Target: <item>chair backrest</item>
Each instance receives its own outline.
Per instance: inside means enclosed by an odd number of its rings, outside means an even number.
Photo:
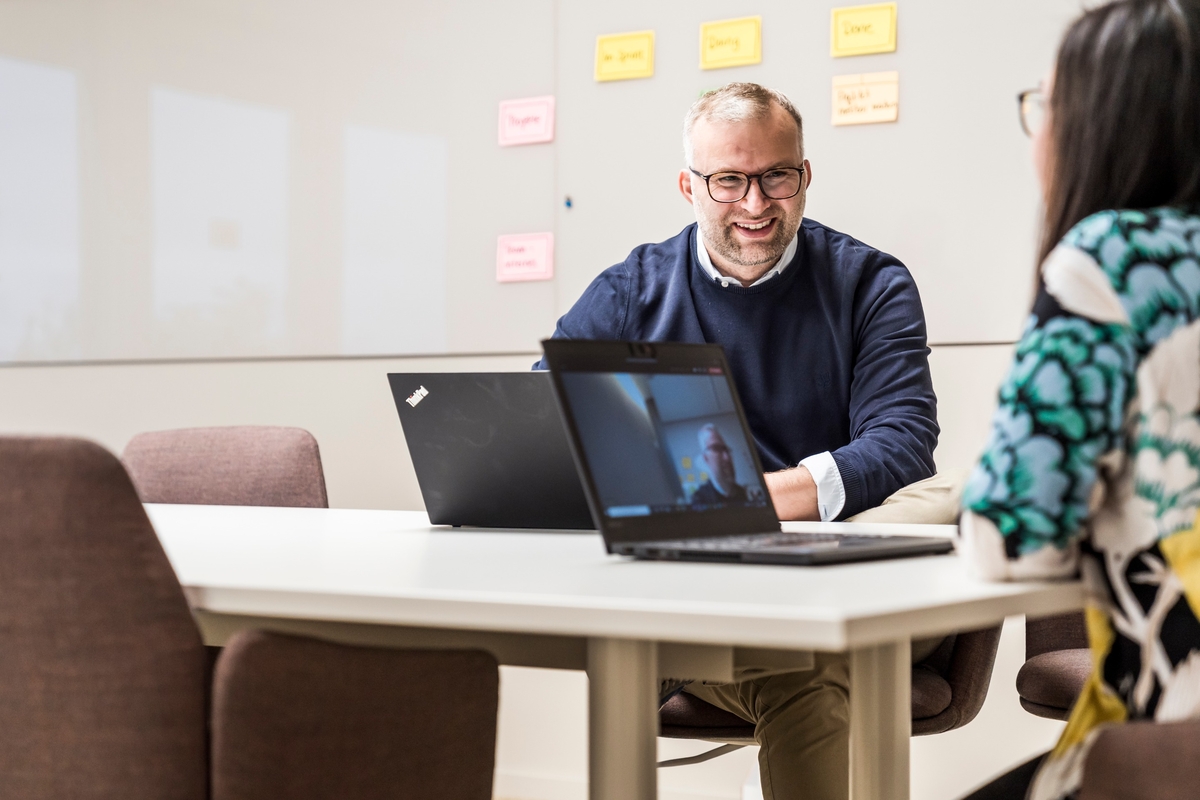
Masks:
[[[1083,612],[1073,612],[1065,614],[1038,618],[1026,618],[1026,660],[1045,653],[1060,650],[1087,648],[1088,643],[1085,619]]]
[[[204,648],[179,584],[126,473],[117,458],[99,446],[79,439],[0,438],[0,725],[0,794],[25,800],[75,797],[171,800],[204,800],[207,789]]]
[[[232,637],[218,660],[214,689],[212,769],[212,800],[258,800],[302,796],[308,800],[435,798],[442,800],[491,800],[498,702],[498,666],[492,655],[479,651],[400,650],[347,646],[312,639],[248,630]]]
[[[142,500],[149,503],[307,507],[328,507],[328,499],[318,446],[313,436],[301,428],[262,426],[234,426],[184,429],[141,433],[131,439],[121,456]]]

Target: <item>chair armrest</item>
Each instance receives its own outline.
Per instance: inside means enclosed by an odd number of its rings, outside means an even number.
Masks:
[[[959,725],[964,725],[974,719],[984,703],[989,687],[1002,630],[1000,625],[990,628],[958,634],[958,639],[947,676],[955,697],[953,704],[960,709],[961,720]]]
[[[958,633],[945,677],[952,690],[952,698],[950,706],[936,717],[925,720],[916,720],[913,724],[913,735],[924,735],[943,732],[963,726],[973,720],[981,708],[986,697],[990,682],[1001,633],[1001,625],[981,630]]]
[[[1083,778],[1078,800],[1183,800],[1196,797],[1200,781],[1200,720],[1175,723],[1138,722],[1112,726],[1099,734],[1085,761]]]

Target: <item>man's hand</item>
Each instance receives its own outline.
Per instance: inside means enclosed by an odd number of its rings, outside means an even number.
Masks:
[[[817,487],[808,469],[803,465],[765,475],[766,484],[780,520],[820,521],[817,496]]]

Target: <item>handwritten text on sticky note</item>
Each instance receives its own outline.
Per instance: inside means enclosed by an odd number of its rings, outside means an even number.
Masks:
[[[642,31],[630,33],[598,36],[596,47],[595,81],[610,81],[649,77],[654,74],[654,31]]]
[[[737,19],[710,22],[701,24],[700,65],[701,69],[713,69],[762,63],[761,44],[761,17],[756,16]]]
[[[555,100],[553,96],[538,97],[504,101],[500,103],[499,118],[499,146],[505,146],[549,142],[554,139],[554,122]]]
[[[502,235],[498,237],[496,281],[503,282],[549,280],[553,278],[553,233],[534,233],[530,234]]]
[[[836,126],[890,122],[897,122],[899,93],[898,82],[898,72],[868,73],[870,74],[834,76],[833,83],[832,123]]]
[[[833,9],[832,16],[831,55],[837,57],[892,52],[896,51],[896,29],[897,7],[895,2]]]

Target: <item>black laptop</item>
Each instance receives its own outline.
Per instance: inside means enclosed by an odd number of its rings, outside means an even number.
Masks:
[[[722,349],[716,345],[548,340],[542,342],[574,454],[592,512],[609,552],[647,559],[753,562],[783,564],[823,564],[946,553],[954,548],[950,541],[938,538],[782,531],[762,475],[762,469]]]
[[[547,372],[528,373],[392,373],[388,377],[428,515],[434,524],[502,528],[595,529],[575,467]]]

